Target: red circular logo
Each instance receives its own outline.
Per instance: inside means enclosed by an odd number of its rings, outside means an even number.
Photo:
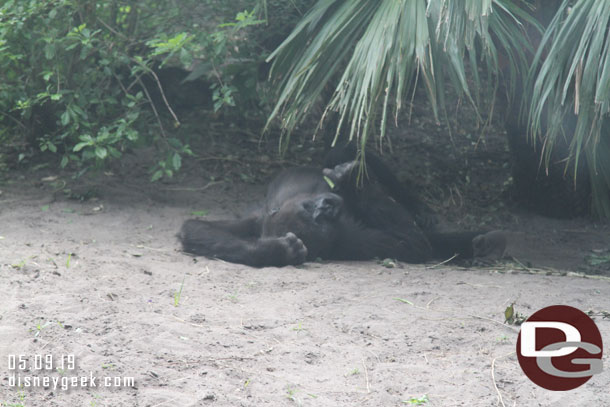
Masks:
[[[517,354],[520,365],[526,376],[536,384],[548,390],[562,391],[575,389],[589,380],[593,375],[601,372],[603,347],[601,335],[598,328],[590,317],[583,312],[573,307],[561,305],[555,305],[541,309],[528,318],[521,326],[517,342]]]

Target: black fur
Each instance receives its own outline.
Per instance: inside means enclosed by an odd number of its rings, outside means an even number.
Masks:
[[[478,233],[469,232],[453,234],[426,233],[417,224],[413,212],[421,208],[421,204],[402,187],[388,168],[379,159],[369,169],[369,177],[362,188],[355,183],[356,162],[350,161],[340,163],[324,170],[302,167],[285,170],[270,183],[262,211],[240,220],[211,221],[189,220],[185,222],[178,236],[186,252],[257,267],[294,265],[319,258],[330,260],[366,260],[376,258],[392,258],[407,262],[416,263],[436,258],[448,258],[459,252],[460,257],[472,257],[472,240]]]

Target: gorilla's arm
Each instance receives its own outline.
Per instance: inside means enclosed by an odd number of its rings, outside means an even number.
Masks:
[[[184,223],[178,235],[184,251],[197,255],[201,255],[212,258],[218,258],[229,262],[243,264],[255,267],[295,265],[303,263],[307,256],[307,249],[300,240],[292,232],[280,237],[260,237],[261,225],[260,218],[252,217],[241,220],[212,221],[188,220]]]

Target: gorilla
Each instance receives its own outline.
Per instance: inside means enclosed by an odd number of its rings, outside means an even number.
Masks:
[[[424,229],[429,211],[410,190],[401,184],[385,164],[376,155],[366,154],[366,174],[358,174],[359,161],[355,160],[355,150],[349,146],[333,149],[327,156],[325,169],[300,167],[283,170],[270,184],[261,209],[241,219],[212,221],[190,219],[184,223],[178,235],[185,252],[256,267],[296,265],[317,259],[334,260],[363,260],[391,258],[410,263],[420,263],[435,259],[447,259],[457,254],[459,258],[471,258],[473,254],[473,239],[482,232],[438,233]]]

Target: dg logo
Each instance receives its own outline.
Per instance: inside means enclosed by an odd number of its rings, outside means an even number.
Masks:
[[[602,358],[603,348],[601,335],[597,327],[591,318],[583,312],[570,306],[556,305],[541,309],[528,318],[521,326],[517,342],[517,354],[520,365],[527,377],[536,384],[549,390],[562,391],[571,390],[585,384],[593,375],[602,372]]]

